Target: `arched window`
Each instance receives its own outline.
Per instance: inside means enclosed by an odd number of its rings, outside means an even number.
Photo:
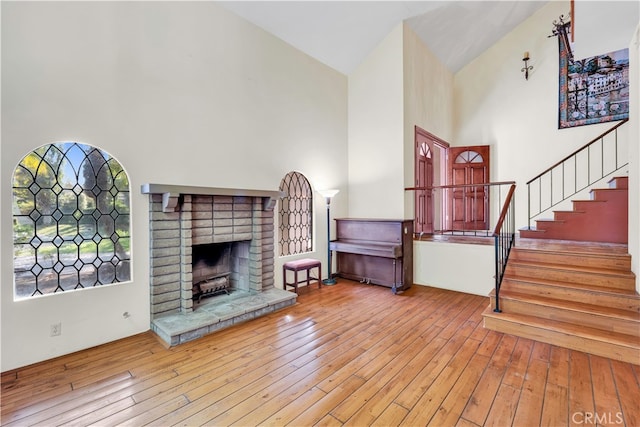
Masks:
[[[280,256],[293,255],[312,251],[312,238],[313,196],[310,184],[303,174],[296,172],[290,172],[282,180],[279,189],[287,194],[281,200],[279,215],[280,245]]]
[[[467,150],[460,153],[455,159],[455,163],[459,164],[470,163],[483,163],[484,160],[481,154],[474,151]]]
[[[13,176],[13,203],[14,269],[15,298],[18,299],[127,281],[131,280],[130,261],[130,193],[128,177],[119,162],[105,152],[93,146],[75,142],[65,142],[42,146],[25,156],[15,169]]]

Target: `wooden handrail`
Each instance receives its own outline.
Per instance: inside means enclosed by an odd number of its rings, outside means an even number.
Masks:
[[[502,230],[502,226],[509,209],[510,203],[511,205],[511,200],[515,191],[516,185],[512,184],[507,195],[498,220],[494,232],[494,236],[499,236]]]
[[[556,167],[560,165],[567,160],[573,157],[583,150],[589,146],[615,130],[622,125],[628,121],[628,119],[624,119],[619,123],[610,129],[606,131],[583,146],[556,163],[527,182],[526,185],[528,185],[532,182],[539,178]]]

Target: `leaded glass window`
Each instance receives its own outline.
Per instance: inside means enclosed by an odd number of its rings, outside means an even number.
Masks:
[[[15,299],[19,299],[127,281],[131,280],[130,261],[130,191],[128,176],[118,161],[99,148],[76,142],[65,142],[42,146],[24,157],[14,171],[13,180],[13,230]]]
[[[281,182],[280,186],[280,190],[287,194],[281,199],[279,215],[280,245],[280,256],[293,255],[312,251],[312,216],[313,196],[310,184],[304,175],[298,172],[289,172]]]

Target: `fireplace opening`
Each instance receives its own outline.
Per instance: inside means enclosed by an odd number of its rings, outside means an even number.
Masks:
[[[250,241],[235,241],[231,242],[192,245],[192,301],[200,303],[203,297],[207,297],[224,294],[228,295],[233,291],[249,291],[248,279],[249,275],[249,259]]]
[[[199,302],[204,297],[219,295],[223,293],[228,295],[231,289],[230,279],[232,260],[231,262],[232,242],[196,245],[192,246],[192,272],[193,300]]]

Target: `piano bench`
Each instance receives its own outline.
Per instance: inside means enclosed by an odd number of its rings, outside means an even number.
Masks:
[[[298,284],[306,282],[308,287],[312,280],[316,280],[318,283],[318,287],[321,288],[321,261],[314,259],[306,258],[287,262],[283,264],[283,289],[286,290],[288,285],[294,287],[296,294],[297,292]],[[287,280],[287,271],[294,271],[294,281],[290,283]],[[301,280],[298,279],[298,271],[302,271],[306,271],[306,277]],[[317,277],[312,277],[310,271],[315,268],[317,268]]]

